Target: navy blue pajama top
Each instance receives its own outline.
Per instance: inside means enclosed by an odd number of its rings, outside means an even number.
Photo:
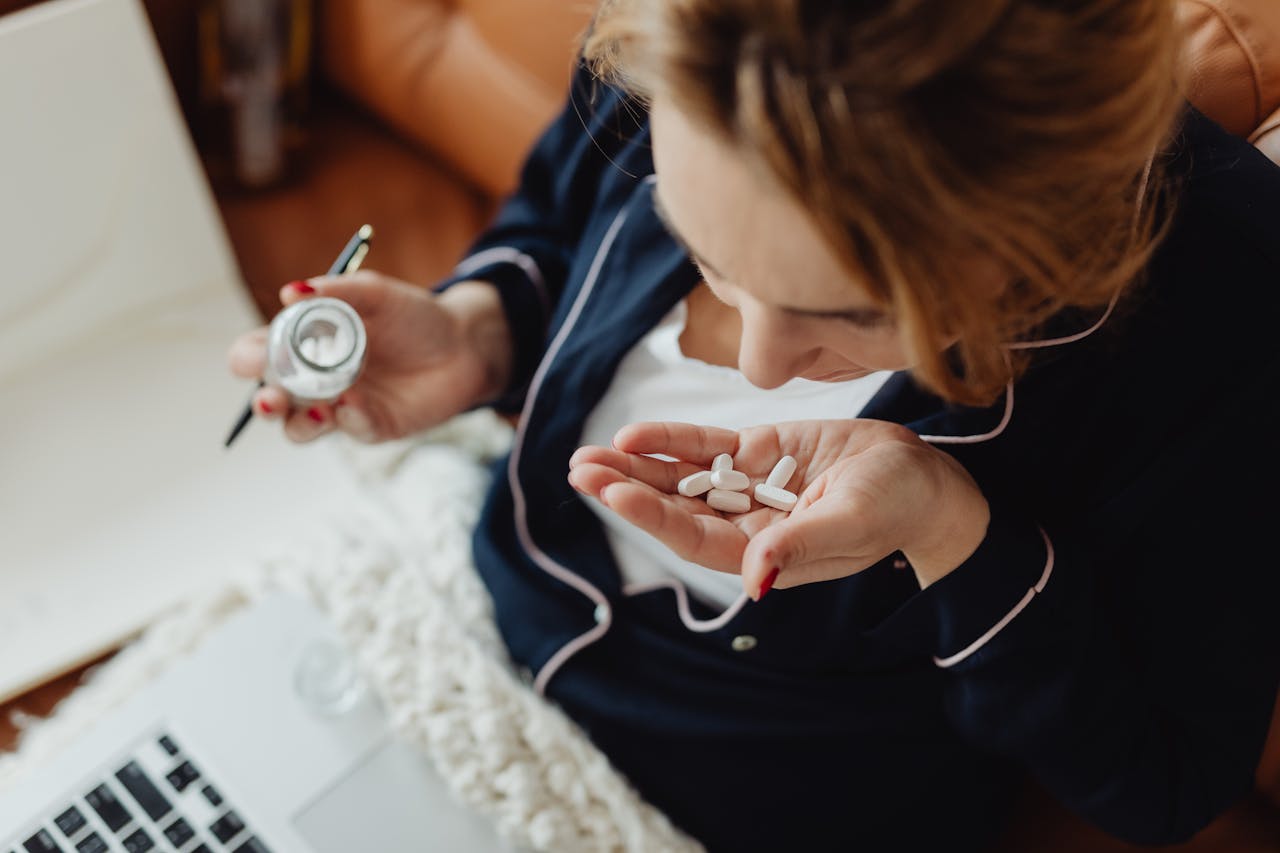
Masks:
[[[1116,836],[1143,844],[1184,840],[1250,791],[1280,680],[1280,566],[1277,559],[1277,311],[1280,303],[1280,168],[1190,108],[1167,154],[1169,178],[1180,185],[1171,225],[1134,304],[1084,340],[1039,351],[1015,390],[1012,420],[989,442],[941,446],[970,471],[991,504],[991,525],[976,554],[923,592],[897,554],[852,577],[778,592],[729,614],[686,600],[696,631],[677,614],[683,591],[661,590],[626,597],[602,527],[566,480],[567,462],[621,358],[699,281],[699,274],[654,214],[647,121],[643,107],[579,71],[569,105],[533,150],[517,190],[446,283],[483,278],[498,287],[515,340],[516,376],[498,407],[523,413],[512,455],[501,461],[475,536],[475,555],[512,658],[535,675],[535,685],[580,720],[642,792],[711,847],[760,850],[804,835],[782,815],[728,831],[729,814],[752,813],[736,777],[768,766],[790,778],[769,796],[799,813],[824,795],[805,789],[816,778],[837,790],[827,808],[866,796],[906,840],[905,815],[947,814],[956,825],[980,809],[981,765],[1025,770],[1072,810]],[[1001,423],[1005,400],[988,409],[949,406],[897,373],[862,412],[934,436],[981,436]],[[849,848],[831,823],[813,830],[810,848],[854,849],[878,819],[852,806]],[[1089,327],[1096,317],[1063,317],[1062,332]]]

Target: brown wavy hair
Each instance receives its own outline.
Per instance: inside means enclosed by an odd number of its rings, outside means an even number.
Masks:
[[[1180,114],[1179,39],[1171,0],[604,0],[586,37],[584,55],[597,75],[644,101],[658,94],[768,170],[814,217],[831,246],[876,299],[896,315],[918,380],[951,402],[986,406],[1025,368],[1026,356],[1004,344],[1038,336],[1046,320],[1064,309],[1101,310],[1140,276],[1162,235],[1155,196],[1165,186],[1158,152],[1168,140]],[[1002,287],[975,277],[963,259],[993,260],[1008,276]]]

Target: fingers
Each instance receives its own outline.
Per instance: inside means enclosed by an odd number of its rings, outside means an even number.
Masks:
[[[858,535],[862,515],[852,501],[828,499],[794,511],[789,516],[766,527],[751,539],[743,552],[742,569],[744,587],[753,597],[766,576],[776,569],[780,570],[773,586],[782,588],[851,573],[872,564],[884,555],[874,552],[879,537]]]
[[[744,570],[742,575],[744,591],[754,600],[759,600],[759,591],[770,573],[776,570],[777,573],[769,584],[769,589],[784,589],[844,577],[865,566],[856,566],[850,559],[840,558],[828,558],[811,562],[791,565],[786,567],[776,566],[761,573],[748,573]]]
[[[336,428],[346,433],[358,441],[365,443],[373,443],[380,440],[380,435],[374,423],[362,405],[358,404],[347,395],[333,407],[334,421]]]
[[[569,462],[570,471],[579,473],[578,480],[585,486],[598,481],[601,487],[614,479],[601,479],[603,473],[595,470],[600,467],[614,470],[624,478],[632,478],[645,483],[664,493],[674,494],[681,479],[702,469],[695,465],[685,462],[672,463],[647,456],[625,453],[613,449],[594,446],[582,446],[574,453]],[[587,492],[593,496],[598,496],[598,487]]]
[[[681,558],[721,572],[739,573],[747,536],[731,523],[721,518],[698,499],[663,494],[645,484],[628,480],[609,484],[600,490],[600,501],[621,517],[660,541]]]
[[[333,430],[336,425],[335,409],[332,405],[321,403],[303,407],[293,407],[287,393],[279,386],[265,386],[255,393],[252,404],[255,414],[262,419],[270,421],[282,421],[285,436],[292,441],[300,443],[311,441]]]
[[[568,477],[568,481],[576,490],[585,495],[599,499],[601,491],[607,486],[615,483],[628,482],[628,477],[612,466],[592,463],[581,463],[571,468]]]
[[[334,430],[335,426],[335,419],[333,407],[325,403],[318,403],[313,405],[290,412],[284,420],[284,432],[287,438],[299,444],[311,441]]]
[[[681,477],[700,469],[688,463],[672,463],[604,448],[588,446],[579,449],[570,460],[569,482],[581,493],[595,497],[625,520],[658,539],[678,556],[716,570],[733,573],[739,570],[742,551],[747,541],[746,534],[722,519],[702,501],[673,494]]]
[[[320,403],[299,407],[293,407],[286,392],[277,386],[265,386],[257,391],[253,399],[253,407],[256,415],[267,421],[283,421],[285,436],[293,441],[302,443],[311,441],[332,431],[339,430],[364,443],[373,443],[381,439],[373,421],[361,406],[348,402],[349,394],[333,404]]]
[[[290,403],[287,393],[284,389],[277,386],[264,386],[255,393],[253,403],[254,411],[259,416],[268,420],[275,420],[280,419],[288,415],[290,410]]]
[[[261,377],[265,369],[268,328],[264,326],[241,335],[234,341],[228,352],[228,364],[233,375],[243,378],[256,379]]]
[[[296,443],[310,441],[330,430],[334,419],[331,407],[325,406],[309,407],[301,411],[293,409],[287,391],[277,386],[263,386],[254,393],[251,404],[254,414],[265,420],[283,420],[285,435]],[[242,335],[233,344],[228,355],[231,371],[238,376],[252,379],[261,378],[265,368],[267,328],[263,327]]]
[[[619,430],[613,440],[614,447],[621,452],[637,454],[662,454],[691,462],[706,468],[721,453],[736,454],[738,447],[738,433],[732,430],[690,424],[669,422],[647,422],[628,425]]]
[[[286,307],[304,299],[310,298],[314,296],[321,295],[309,280],[299,280],[283,285],[278,294],[281,304]]]
[[[280,302],[286,307],[305,299],[322,296],[336,298],[348,303],[360,314],[366,317],[375,312],[387,293],[385,285],[397,283],[392,279],[369,270],[338,276],[318,276],[291,282],[282,287],[279,293]]]
[[[325,404],[319,404],[302,408],[294,408],[286,391],[278,386],[264,386],[255,393],[252,403],[255,415],[267,421],[283,421],[285,435],[292,441],[300,443],[311,441],[332,430],[335,418],[332,407]]]

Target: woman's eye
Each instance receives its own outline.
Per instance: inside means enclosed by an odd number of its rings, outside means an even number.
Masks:
[[[837,315],[834,319],[844,324],[852,326],[861,331],[888,331],[896,327],[891,317],[884,315],[872,315],[857,314],[855,315]]]

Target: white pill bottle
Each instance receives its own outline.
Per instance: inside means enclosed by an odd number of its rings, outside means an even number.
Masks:
[[[298,302],[281,311],[273,320],[268,330],[267,357],[264,379],[267,383],[284,387],[294,405],[307,405],[335,400],[355,382],[363,365],[366,352],[366,332],[358,313],[347,303],[331,297],[316,297]]]

